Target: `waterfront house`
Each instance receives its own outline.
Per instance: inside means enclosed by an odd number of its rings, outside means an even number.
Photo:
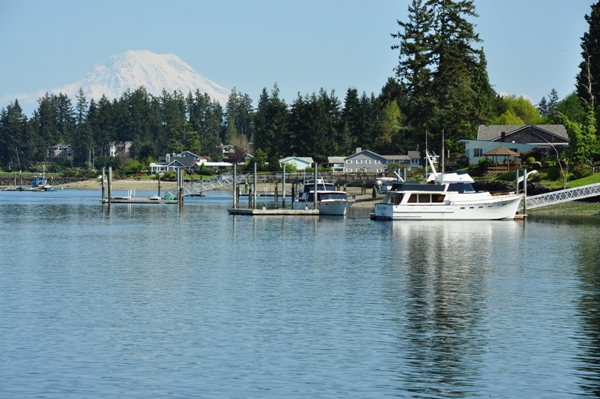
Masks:
[[[108,156],[113,157],[119,156],[123,157],[129,155],[131,146],[134,144],[130,141],[124,141],[122,142],[109,142],[105,147],[105,152]]]
[[[560,151],[569,146],[569,138],[564,125],[492,125],[488,126],[482,125],[478,129],[477,140],[460,140],[460,142],[465,143],[465,153],[469,164],[478,164],[480,159],[486,158],[485,154],[500,147],[504,147],[511,151],[516,153],[529,152],[536,148],[550,148],[552,152]],[[509,161],[509,156],[502,159],[496,159],[500,162]]]
[[[391,164],[399,164],[402,166],[409,168],[411,167],[411,158],[407,155],[381,155],[369,150],[363,150],[359,146],[354,154],[344,158],[344,173],[384,173],[386,165]]]
[[[297,171],[304,170],[308,168],[311,168],[314,162],[311,157],[301,157],[292,156],[286,157],[279,160],[281,168],[288,164],[294,165]]]
[[[47,162],[52,162],[64,158],[73,158],[75,155],[72,145],[65,143],[59,143],[54,145],[48,150],[47,157]]]
[[[332,156],[328,157],[328,167],[332,169],[332,172],[343,172],[344,170],[344,163],[345,157],[341,156]]]
[[[150,164],[150,170],[152,175],[158,173],[163,174],[168,171],[174,171],[180,168],[185,168],[188,173],[192,173],[200,167],[201,163],[206,162],[206,160],[188,151],[184,151],[183,153],[175,155],[174,153],[159,157],[159,160]]]

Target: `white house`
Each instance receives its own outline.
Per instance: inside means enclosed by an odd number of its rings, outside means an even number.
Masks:
[[[532,151],[535,148],[550,148],[552,152],[559,151],[569,145],[569,137],[563,125],[492,125],[488,126],[482,125],[478,128],[477,140],[460,140],[460,142],[465,143],[465,153],[469,164],[477,164],[481,158],[485,158],[484,154],[499,147],[504,147],[512,151],[519,153]]]
[[[407,167],[411,167],[411,158],[407,155],[381,155],[369,150],[362,150],[359,146],[354,154],[344,158],[344,173],[381,173],[385,172],[386,165],[391,164],[400,164]]]
[[[344,161],[345,157],[337,156],[330,156],[332,157],[328,157],[328,165],[332,170],[332,172],[343,172],[344,168]]]
[[[314,160],[310,157],[300,157],[292,156],[290,157],[286,157],[279,160],[280,165],[283,169],[284,165],[290,164],[295,166],[297,171],[304,170],[313,166]]]
[[[152,175],[158,173],[163,174],[168,171],[174,171],[180,168],[185,168],[190,173],[199,168],[202,163],[206,162],[206,160],[188,151],[186,151],[180,154],[167,154],[163,157],[159,157],[159,160],[150,164],[150,170]]]

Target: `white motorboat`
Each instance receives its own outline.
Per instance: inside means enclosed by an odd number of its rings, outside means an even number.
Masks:
[[[468,174],[446,173],[436,173],[434,162],[435,156],[426,153],[427,159],[433,171],[428,179],[427,184],[415,182],[399,182],[393,185],[387,192],[382,202],[375,205],[372,218],[378,220],[406,220],[410,219],[431,220],[491,220],[514,219],[523,196],[514,192],[500,195],[493,195],[487,191],[475,191],[471,184],[475,182]]]
[[[316,183],[317,203],[317,208],[320,215],[329,215],[344,216],[350,204],[348,201],[347,192],[336,190],[334,183],[325,182],[323,179],[317,179]],[[293,202],[293,210],[310,210],[314,209],[315,179],[308,179],[304,181],[303,191]]]

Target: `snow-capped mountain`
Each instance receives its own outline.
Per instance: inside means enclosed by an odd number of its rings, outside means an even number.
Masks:
[[[189,65],[173,54],[157,54],[144,50],[134,51],[130,50],[123,54],[113,56],[99,64],[81,80],[53,90],[54,93],[63,93],[73,98],[82,88],[87,99],[93,98],[97,101],[104,95],[109,99],[119,98],[127,89],[134,90],[142,86],[152,95],[159,96],[164,88],[169,94],[179,89],[185,96],[190,90],[193,94],[198,90],[202,93],[206,93],[214,100],[225,105],[230,95],[230,91],[194,71]]]

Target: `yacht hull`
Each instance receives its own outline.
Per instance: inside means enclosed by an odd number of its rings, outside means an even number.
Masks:
[[[330,201],[319,201],[317,205],[317,209],[320,215],[325,215],[342,216],[346,215],[347,210],[350,204],[348,201],[338,200],[334,200]],[[295,201],[293,204],[293,209],[296,210],[312,210],[314,207],[312,202]]]
[[[381,220],[493,220],[514,219],[522,199],[522,195],[507,195],[501,196],[493,197],[484,201],[456,201],[447,203],[431,204],[424,205],[416,204],[403,204],[397,205],[380,203],[375,205],[374,219]]]

